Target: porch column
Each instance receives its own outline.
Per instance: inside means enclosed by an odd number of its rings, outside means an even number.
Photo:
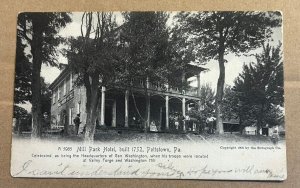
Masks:
[[[184,118],[183,125],[183,131],[186,131],[185,119],[186,113],[186,108],[185,104],[186,106],[186,101],[185,97],[183,97],[182,102],[182,114]]]
[[[169,97],[170,96],[166,95],[166,100],[165,104],[166,112],[166,118],[165,116],[166,120],[165,123],[167,124],[165,126],[166,130],[169,130]]]
[[[150,95],[148,90],[150,87],[149,77],[147,77],[146,82],[147,92],[147,96],[146,101],[147,99],[146,103],[146,107],[147,111],[146,109],[147,115],[147,123],[146,125],[147,127],[146,126],[147,130],[150,126],[150,108],[151,110],[150,105]]]
[[[197,76],[197,96],[200,97],[201,90],[200,81],[200,72]]]
[[[129,104],[128,106],[129,96],[129,92],[127,89],[125,92],[125,127],[129,127],[128,120],[128,108]]]
[[[112,127],[116,127],[116,100],[113,101],[112,117]]]
[[[100,125],[104,125],[105,123],[105,93],[106,89],[105,86],[102,86],[101,93],[101,118],[100,118],[101,120]]]
[[[185,94],[186,90],[185,92],[186,88],[185,86],[186,82],[186,75],[185,71],[183,71],[182,76],[182,94]]]

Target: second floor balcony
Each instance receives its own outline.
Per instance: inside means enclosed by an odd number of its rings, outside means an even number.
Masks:
[[[166,93],[181,95],[195,97],[199,97],[200,95],[200,91],[198,87],[194,87],[189,85],[184,87],[185,88],[178,86],[168,86],[168,84],[163,84],[156,82],[157,83],[152,83],[148,82],[148,84],[141,80],[132,80],[131,85],[132,88],[140,90],[145,90],[145,86],[149,92],[153,92]]]

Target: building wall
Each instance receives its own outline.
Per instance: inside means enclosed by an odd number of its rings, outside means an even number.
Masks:
[[[85,99],[85,95],[81,95],[85,92],[84,87],[75,87],[73,81],[74,83],[74,77],[70,74],[66,74],[61,79],[59,83],[54,86],[52,90],[51,113],[51,127],[54,128],[62,128],[63,126],[63,115],[65,111],[67,126],[72,127],[74,123],[73,124],[73,119],[75,118],[77,114],[81,112],[85,112]],[[85,113],[81,113],[81,121],[85,121]],[[85,124],[84,122],[81,124]]]
[[[60,82],[57,82],[56,86],[53,86],[52,105],[51,107],[52,127],[63,127],[62,115],[65,110],[67,118],[67,123],[70,127],[74,126],[73,119],[80,113],[81,124],[80,125],[79,131],[82,131],[86,123],[86,90],[84,86],[74,86],[73,81],[77,78],[69,73],[64,75],[64,77],[60,77]],[[113,89],[113,90],[106,91],[105,95],[106,101],[105,100],[106,112],[106,118],[112,118],[113,103],[116,101],[116,127],[124,127],[125,123],[125,91]],[[146,99],[142,93],[135,93],[133,96],[130,92],[129,96],[128,119],[129,127],[144,127],[143,122],[145,121],[146,111]],[[154,122],[158,126],[165,124],[165,101],[163,97],[159,96],[151,96],[150,103],[150,122]],[[182,104],[180,99],[172,97],[169,102],[169,109],[170,113],[178,112],[182,113]],[[98,122],[100,122],[101,102],[101,95],[100,93],[99,103],[97,111]],[[110,122],[107,119],[106,122]]]

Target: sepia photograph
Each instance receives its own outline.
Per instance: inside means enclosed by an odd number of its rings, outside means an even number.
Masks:
[[[17,23],[14,100],[12,139],[11,176],[16,177],[95,178],[135,178],[192,179],[261,180],[281,181],[286,179],[286,158],[285,125],[282,23],[282,13],[277,11],[193,11],[189,12],[147,11],[141,12],[131,11],[125,12],[26,12],[19,13]]]

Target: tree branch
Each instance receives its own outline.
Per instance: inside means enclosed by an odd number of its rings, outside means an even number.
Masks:
[[[24,30],[19,30],[19,34],[20,33],[23,38],[24,36],[24,40],[25,38],[30,44],[32,40],[32,39],[29,38],[26,33],[27,29],[26,28],[26,22],[23,26],[23,24],[18,25]]]
[[[84,17],[86,13],[84,12],[82,16],[81,25],[81,36],[84,37],[83,32],[83,23]]]

